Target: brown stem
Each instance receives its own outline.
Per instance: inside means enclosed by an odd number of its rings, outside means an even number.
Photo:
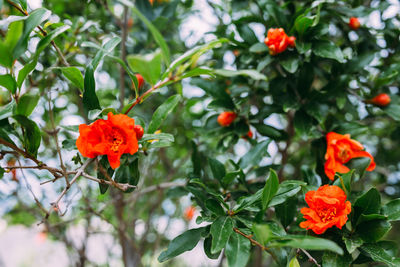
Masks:
[[[129,108],[124,114],[128,114],[131,109],[137,104],[141,102],[146,96],[155,90],[163,86],[169,82],[174,80],[174,77],[169,77],[162,81],[158,82],[158,83],[145,92],[144,94],[137,98],[135,102],[133,102]]]
[[[320,263],[319,265],[318,263],[315,259],[315,258],[312,257],[306,250],[302,249],[300,249],[309,259],[309,261],[314,263],[316,266],[321,267]]]

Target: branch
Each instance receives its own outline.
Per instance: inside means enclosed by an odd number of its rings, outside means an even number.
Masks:
[[[240,231],[238,228],[234,227],[233,230],[237,233],[250,240],[251,243],[256,246],[260,247],[263,251],[267,251],[274,259],[278,263],[276,255],[269,249],[271,248],[266,247],[257,241],[252,238],[252,235],[247,235]]]
[[[51,207],[49,209],[47,214],[46,215],[45,220],[47,220],[53,210],[58,210],[58,205],[60,201],[63,197],[68,191],[69,190],[71,185],[75,183],[76,181],[82,174],[89,164],[93,162],[94,160],[94,158],[88,160],[77,170],[75,175],[70,182],[70,184],[66,186],[59,196],[55,202],[51,203]]]
[[[321,267],[320,263],[319,265],[318,262],[305,250],[300,248],[301,251],[308,257],[310,262],[313,262],[316,266]]]
[[[141,102],[147,95],[159,88],[162,87],[166,84],[171,81],[173,81],[176,79],[173,77],[169,77],[164,80],[165,81],[160,81],[155,85],[144,93],[144,94],[137,98],[135,102],[133,102],[129,108],[124,114],[128,114],[131,109],[137,104]]]
[[[101,179],[99,179],[88,174],[84,172],[83,171],[82,176],[88,179],[99,183],[100,184],[107,184],[115,187],[123,191],[125,191],[129,189],[130,188],[135,188],[137,187],[126,183],[119,183],[108,181]]]
[[[69,66],[69,64],[64,57],[61,51],[52,39],[51,43],[52,45],[55,49],[57,53],[58,54],[62,64],[65,66]],[[15,8],[19,11],[24,15],[27,16],[29,15],[27,11],[25,11],[15,3],[10,0],[6,0],[8,4],[9,4]],[[38,26],[37,27],[41,32],[44,36],[47,36],[47,33],[42,27]]]

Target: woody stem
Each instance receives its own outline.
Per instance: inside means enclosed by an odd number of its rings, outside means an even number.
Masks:
[[[318,263],[306,250],[302,249],[300,249],[309,259],[309,261],[313,262],[316,266],[321,267],[320,263],[319,265]]]

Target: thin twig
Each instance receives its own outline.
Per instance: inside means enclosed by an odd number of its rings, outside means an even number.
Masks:
[[[115,187],[123,191],[125,191],[129,189],[130,188],[135,188],[137,187],[126,183],[117,183],[113,181],[114,182],[103,180],[104,179],[99,179],[88,174],[84,172],[83,171],[82,176],[90,180],[98,182],[100,184],[107,184]]]
[[[300,248],[301,251],[308,257],[310,262],[313,262],[316,266],[321,267],[320,263],[319,265],[318,262],[305,250]]]
[[[148,90],[142,95],[140,97],[136,98],[136,101],[132,103],[128,110],[124,113],[127,114],[128,114],[131,109],[137,104],[141,102],[146,96],[155,90],[163,86],[169,82],[174,80],[176,78],[172,77],[167,77],[169,78],[164,79],[164,81],[162,81],[158,82],[158,83]]]
[[[271,248],[266,247],[257,241],[252,238],[254,236],[250,235],[247,235],[239,230],[238,228],[234,227],[233,230],[237,233],[248,239],[254,245],[259,247],[263,250],[268,252],[274,259],[277,263],[277,258],[275,254],[269,249]]]

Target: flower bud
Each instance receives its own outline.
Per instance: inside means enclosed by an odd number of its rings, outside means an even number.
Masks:
[[[186,208],[184,214],[184,218],[188,221],[192,220],[194,216],[196,210],[194,206],[190,206]]]
[[[351,17],[349,21],[349,27],[354,30],[357,30],[361,25],[358,19],[358,18],[355,17]]]
[[[144,79],[141,74],[135,74],[135,75],[137,79],[138,85],[138,86],[139,91],[142,87],[144,83]],[[135,84],[134,83],[132,84],[135,89]]]
[[[143,137],[144,131],[143,127],[140,125],[135,125],[134,128],[134,130],[136,133],[137,140],[139,140]]]
[[[286,34],[283,28],[270,28],[268,31],[267,36],[264,41],[264,43],[268,46],[270,54],[275,55],[283,52],[287,49],[288,45],[290,47],[295,47],[295,42],[296,38],[294,36],[290,36],[290,37]]]
[[[236,119],[237,115],[235,112],[227,111],[225,112],[223,112],[219,115],[217,120],[219,124],[223,127],[227,127]]]
[[[367,101],[367,103],[369,103],[382,107],[384,107],[390,104],[391,100],[390,96],[389,95],[385,93],[380,93],[382,94],[379,94],[373,98]]]

